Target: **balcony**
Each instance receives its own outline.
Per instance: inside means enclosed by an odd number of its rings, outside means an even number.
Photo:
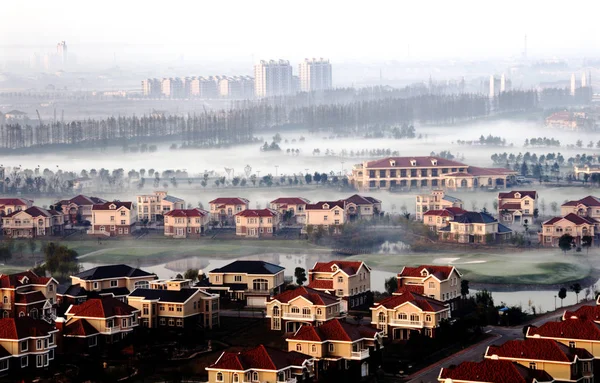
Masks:
[[[351,359],[357,360],[361,360],[369,357],[369,349],[363,349],[365,350],[356,351],[352,351],[351,355]]]
[[[424,322],[419,320],[419,321],[404,320],[398,319],[390,319],[389,324],[391,325],[407,327],[416,327],[420,328],[424,327]]]
[[[106,334],[113,334],[120,333],[122,331],[120,327],[106,327],[103,333]]]
[[[297,383],[297,379],[295,377],[291,377],[284,380],[277,380],[277,383]]]
[[[271,295],[272,289],[246,289],[245,292],[247,294],[266,295]]]
[[[297,319],[307,321],[312,321],[316,320],[316,315],[311,313],[312,314],[292,313],[287,312],[282,314],[283,319]]]

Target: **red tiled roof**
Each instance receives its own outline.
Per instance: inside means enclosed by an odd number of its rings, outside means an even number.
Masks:
[[[283,369],[292,366],[301,366],[307,360],[313,359],[310,356],[295,352],[288,352],[260,345],[255,348],[240,352],[223,352],[217,361],[207,368],[212,369],[242,371],[253,369],[269,370],[270,371]]]
[[[51,332],[55,330],[54,326],[42,320],[34,319],[30,317],[19,317],[17,318],[4,318],[0,319],[0,339],[9,339],[16,340],[31,337],[42,337],[46,336]]]
[[[269,202],[272,204],[280,204],[295,205],[308,204],[309,200],[299,197],[281,197]]]
[[[429,275],[433,275],[440,280],[444,280],[448,279],[451,273],[454,268],[453,266],[444,266],[424,265],[415,267],[411,267],[405,266],[402,270],[398,275],[398,277],[419,277],[424,278]],[[425,276],[422,276],[421,273],[425,269],[429,273]]]
[[[308,284],[308,287],[315,289],[322,290],[333,290],[333,280],[327,279],[315,279]]]
[[[511,210],[521,210],[521,205],[518,203],[506,203],[499,206],[499,209],[504,210],[502,209]]]
[[[370,327],[342,322],[337,319],[333,319],[324,323],[318,327],[304,325],[293,335],[287,339],[296,340],[318,341],[322,342],[329,341],[342,341],[353,342],[362,339],[375,339],[375,335],[379,333],[377,329]]]
[[[22,286],[31,285],[46,285],[53,278],[45,277],[41,277],[36,274],[33,271],[29,270],[23,272],[7,275],[0,275],[0,288],[14,288]]]
[[[422,215],[427,216],[436,216],[447,217],[451,216],[451,213],[448,211],[444,209],[442,210],[429,210]]]
[[[361,261],[332,261],[328,262],[317,262],[309,272],[334,272],[333,268],[336,266],[350,276],[355,275],[364,263]]]
[[[537,196],[537,192],[535,191],[511,191],[507,192],[503,192],[499,193],[499,198],[502,199],[508,198],[509,199],[513,199],[518,198],[515,196],[518,192],[521,196],[521,198],[528,196],[534,200]]]
[[[109,297],[104,297],[102,298],[97,298],[89,299],[83,303],[71,306],[67,311],[66,314],[70,314],[76,317],[107,318],[115,316],[125,316],[132,315],[137,309],[122,302],[115,298]]]
[[[550,225],[552,225],[559,221],[563,219],[567,220],[575,224],[576,225],[584,225],[582,224],[594,225],[596,221],[589,218],[579,216],[573,213],[569,213],[569,214],[563,217],[555,217],[543,223],[543,226]]]
[[[512,170],[503,168],[482,168],[473,166],[469,166],[468,173],[474,176],[484,176],[505,175],[516,174],[516,172]]]
[[[424,295],[424,286],[422,285],[418,285],[406,284],[398,288],[394,294],[401,294],[406,292]]]
[[[444,210],[448,211],[454,215],[458,215],[466,213],[467,211],[461,208],[457,207],[448,207],[444,209]]]
[[[101,204],[95,204],[92,206],[92,210],[111,210],[110,206],[114,204],[117,208],[114,210],[124,207],[129,210],[133,209],[132,208],[132,202],[111,201]]]
[[[548,373],[543,370],[534,370],[507,360],[495,360],[485,359],[480,362],[472,362],[468,361],[460,363],[459,365],[441,369],[439,377],[439,380],[447,379],[451,379],[455,381],[461,381],[488,383],[534,383],[549,383],[555,381]]]
[[[309,287],[300,286],[292,290],[287,290],[271,298],[270,300],[276,300],[282,303],[287,303],[296,298],[300,296],[308,300],[315,305],[328,305],[336,303],[338,300],[337,298],[329,294],[314,289]]]
[[[575,200],[569,201],[560,206],[576,206],[580,204],[582,204],[586,206],[600,206],[600,200],[596,197],[590,195],[579,200]]]
[[[250,209],[244,210],[236,214],[236,216],[245,217],[272,217],[278,215],[275,211],[271,209],[266,208],[264,209]]]
[[[233,197],[223,197],[219,198],[217,198],[209,202],[211,204],[236,205],[245,205],[249,203],[249,200],[243,198]]]
[[[344,200],[347,203],[352,203],[356,205],[372,205],[377,203],[381,203],[381,201],[371,197],[367,197],[356,194]]]
[[[551,339],[538,339],[528,338],[524,340],[514,340],[508,341],[500,346],[489,346],[484,357],[489,358],[495,355],[501,358],[516,359],[525,359],[562,362],[574,362],[576,357],[587,359],[592,359],[593,357],[589,352],[579,349],[571,348]]]
[[[14,211],[10,214],[6,215],[6,217],[12,217],[19,213],[24,212],[34,218],[42,216],[45,217],[51,217],[51,215],[50,211],[39,207],[33,206],[21,211]]]
[[[575,311],[566,311],[563,315],[563,320],[570,319],[585,319],[595,321],[600,321],[600,305],[586,305],[581,307]]]
[[[468,166],[459,162],[437,157],[423,157],[389,157],[373,161],[367,162],[366,167],[367,169],[374,168],[407,168],[430,167],[447,167],[449,166],[464,167]],[[411,161],[416,161],[416,165],[412,167]],[[437,161],[437,165],[433,165],[432,161]],[[394,166],[391,165],[391,161],[395,162]]]
[[[0,206],[4,206],[9,205],[9,206],[22,205],[27,206],[33,203],[33,201],[20,198],[0,198]]]
[[[33,292],[28,293],[22,294],[24,293],[19,293],[15,294],[15,303],[27,304],[35,302],[45,301],[46,299],[45,295],[40,291],[35,291]]]
[[[600,341],[600,326],[591,320],[585,319],[568,319],[560,322],[547,322],[540,327],[530,326],[527,332],[527,338],[533,338],[539,337],[546,338],[569,339],[576,339],[596,341]]]
[[[333,209],[335,207],[339,207],[343,209],[345,208],[345,201],[341,200],[337,200],[339,201],[320,201],[314,204],[307,204],[305,209],[308,210],[323,210],[325,204],[329,205],[329,210]]]
[[[79,319],[74,321],[67,324],[64,328],[63,334],[66,336],[75,336],[84,337],[97,334],[99,333],[87,320],[83,319]]]
[[[168,212],[164,214],[165,216],[174,217],[203,217],[208,215],[209,213],[207,211],[199,209],[200,208],[195,208],[191,209],[176,209]]]
[[[400,295],[393,295],[382,300],[382,301],[374,303],[374,308],[382,306],[388,309],[393,309],[405,303],[410,303],[424,311],[429,312],[437,312],[447,310],[448,306],[442,302],[426,296],[407,291],[405,292],[401,292]]]

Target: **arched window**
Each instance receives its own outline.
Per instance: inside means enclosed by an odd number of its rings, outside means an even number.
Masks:
[[[259,376],[258,372],[253,372],[253,381],[259,381]]]
[[[316,353],[317,352],[317,348],[316,345],[313,344],[311,347],[311,351],[312,353]]]
[[[8,296],[4,296],[3,299],[3,303],[6,304],[8,303]]]
[[[321,308],[317,308],[316,313],[318,315],[322,315],[322,310]]]
[[[23,311],[19,313],[19,317],[24,317],[25,315],[25,311],[24,313]],[[7,311],[4,312],[4,317],[7,318],[9,317],[7,316],[9,316]]]
[[[415,314],[411,314],[410,317],[411,322],[418,322],[419,320],[419,315]]]
[[[385,322],[386,320],[386,316],[384,312],[380,312],[378,315],[379,322]]]
[[[427,314],[429,315],[426,315],[426,322],[431,322],[431,315]]]
[[[43,219],[39,219],[38,221],[38,225],[40,226],[44,226],[44,221]]]
[[[274,306],[273,309],[273,316],[279,316],[280,314],[280,310],[278,306]]]
[[[234,373],[233,376],[233,383],[238,383],[239,381],[239,375],[236,373]]]
[[[254,290],[263,291],[267,291],[268,289],[268,281],[265,279],[254,279],[253,282],[253,288]]]
[[[283,382],[287,379],[285,379],[285,374],[283,372],[279,372],[277,376],[277,381],[279,382]]]
[[[407,320],[408,318],[407,314],[405,313],[399,313],[398,315],[398,319],[403,320]]]
[[[290,308],[290,312],[293,313],[300,313],[300,309],[297,306],[293,306]]]
[[[310,316],[311,312],[310,308],[305,307],[305,308],[302,309],[302,312],[303,316]]]
[[[216,381],[219,382],[223,382],[223,373],[221,372],[217,372],[216,377]]]
[[[467,181],[466,179],[462,179],[461,182],[461,187],[467,187]]]
[[[297,343],[296,346],[296,351],[302,351],[302,345],[299,343]]]

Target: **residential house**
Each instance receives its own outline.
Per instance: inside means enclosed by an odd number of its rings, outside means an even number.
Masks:
[[[73,190],[76,191],[81,192],[90,188],[94,187],[95,181],[94,179],[87,177],[80,177],[72,180],[73,186]]]
[[[0,293],[2,296],[2,302],[0,306],[3,318],[30,317],[34,319],[43,319],[50,322],[55,317],[58,283],[54,278],[38,276],[35,272],[29,270],[23,272],[12,274],[0,274]]]
[[[483,361],[477,362],[466,361],[456,365],[441,369],[438,378],[438,383],[554,383],[555,381],[553,377],[545,371],[541,369],[533,369],[508,360],[500,360],[484,359]]]
[[[502,192],[498,194],[498,215],[502,222],[510,224],[516,223],[522,225],[527,224],[532,225],[537,215],[537,203],[538,195],[536,191],[512,191],[508,192]]]
[[[40,320],[29,317],[18,317],[16,318],[4,318],[0,319],[0,372],[17,372],[27,369],[47,368],[55,358],[55,350],[57,346],[57,335],[58,331],[53,324]]]
[[[600,298],[600,294],[596,300],[596,305],[585,305],[578,308],[577,310],[573,311],[566,310],[562,317],[563,322],[568,319],[584,319],[593,321],[600,324],[600,304],[599,306]]]
[[[593,356],[587,350],[580,348],[570,347],[550,339],[539,339],[527,338],[524,340],[511,340],[506,342],[500,346],[493,345],[488,347],[484,356],[485,359],[498,360],[506,360],[514,362],[534,370],[544,370],[553,377],[556,381],[588,383],[593,383]]]
[[[137,195],[137,216],[139,220],[150,223],[159,221],[162,216],[166,213],[174,210],[185,209],[185,200],[172,196],[167,195],[167,192],[163,191],[156,191],[152,194],[144,195]]]
[[[210,290],[219,293],[222,297],[226,296],[230,299],[237,300],[245,300],[247,305],[251,307],[265,307],[268,298],[281,292],[284,282],[284,268],[267,262],[255,260],[237,260],[223,267],[214,269],[209,272]]]
[[[332,319],[317,327],[308,325],[302,326],[292,335],[287,338],[288,351],[297,351],[311,356],[317,361],[318,373],[323,370],[325,381],[342,381],[355,380],[368,376],[370,371],[380,363],[380,351],[383,346],[383,332],[371,327],[346,323],[336,319]]]
[[[131,202],[112,201],[101,204],[97,204],[92,207],[92,225],[87,234],[113,236],[131,235],[135,230],[135,226],[137,219],[135,205]]]
[[[342,225],[348,221],[348,216],[346,210],[346,206],[345,201],[342,200],[338,201],[321,201],[314,204],[310,204],[306,205],[306,228],[303,230],[310,234],[313,230],[323,230],[328,233],[339,233]]]
[[[2,217],[17,211],[25,210],[33,206],[33,201],[28,199],[20,198],[0,198],[0,217]]]
[[[429,227],[433,231],[437,231],[441,229],[449,227],[451,221],[455,220],[459,215],[466,213],[466,211],[461,208],[457,207],[448,207],[441,210],[429,210],[422,214],[422,220],[423,224]]]
[[[291,290],[287,290],[271,298],[266,304],[266,317],[270,319],[270,326],[271,330],[283,330],[286,332],[294,332],[303,325],[309,325],[318,326],[331,319],[344,317],[340,303],[340,299],[324,292],[315,290],[308,287],[301,286]]]
[[[600,199],[591,195],[578,200],[568,201],[561,205],[561,215],[565,216],[572,213],[582,217],[587,217],[596,219],[600,220]]]
[[[99,344],[112,344],[120,341],[130,335],[139,324],[140,310],[112,297],[105,297],[101,298],[91,298],[80,304],[72,305],[68,308],[64,314],[65,322],[59,321],[59,325],[63,330],[63,336],[67,339],[71,337],[77,339],[84,335],[88,347],[93,347]],[[80,340],[74,340],[73,343],[80,344]],[[86,323],[76,323],[80,321],[88,322]],[[80,333],[83,328],[85,334]]]
[[[33,238],[53,236],[62,234],[64,229],[64,219],[63,214],[53,210],[49,210],[34,206],[23,210],[18,210],[6,215],[2,219],[3,233],[8,238]]]
[[[260,345],[254,348],[239,352],[226,351],[221,353],[217,361],[206,368],[209,383],[236,382],[265,382],[292,383],[312,381],[314,374],[314,358],[310,356],[293,351],[288,352],[273,348]]]
[[[588,318],[580,310],[580,318],[573,314],[559,322],[547,322],[538,327],[532,325],[527,328],[526,335],[527,339],[548,339],[556,341],[569,347],[574,347],[584,349],[592,354],[600,366],[600,325],[594,321],[598,318]]]
[[[461,292],[462,274],[453,266],[423,265],[412,267],[405,266],[397,276],[398,291],[394,294],[400,294],[406,291],[410,291],[419,294],[450,304],[451,310],[455,310],[456,301],[461,298]]]
[[[363,219],[370,220],[383,214],[382,210],[381,201],[372,197],[364,196],[356,194],[344,200],[346,213],[349,220]]]
[[[388,336],[392,339],[397,340],[406,340],[410,338],[411,334],[417,332],[427,337],[434,338],[442,320],[449,320],[451,315],[449,304],[440,301],[432,298],[405,290],[397,293],[380,301],[375,303],[371,310],[372,325],[383,332],[384,336]]]
[[[219,295],[209,293],[201,289],[192,287],[190,280],[158,280],[150,282],[150,288],[139,288],[133,291],[128,297],[128,303],[141,311],[140,318],[143,327],[152,328],[168,327],[191,328],[201,325],[205,328],[210,329],[219,325]]]
[[[457,208],[462,210],[463,206],[463,201],[455,197],[445,194],[445,191],[441,189],[434,189],[431,193],[418,195],[416,197],[416,212],[415,219],[418,221],[423,221],[424,215],[427,211],[434,210],[438,211],[448,208]]]
[[[457,216],[451,221],[449,226],[438,230],[439,238],[443,241],[463,243],[494,243],[506,241],[512,234],[512,230],[497,221],[494,217],[487,213],[483,212],[470,212],[468,211]]]
[[[71,224],[80,224],[86,221],[92,223],[92,208],[94,205],[98,205],[106,203],[106,200],[96,197],[90,197],[83,195],[78,195],[70,199],[58,201],[56,205],[61,205],[61,210],[65,216],[64,221]]]
[[[568,111],[560,111],[552,114],[545,119],[546,126],[553,128],[561,128],[567,130],[575,131],[578,130],[578,121],[576,117],[572,113]]]
[[[598,223],[597,219],[577,215],[573,213],[570,213],[563,217],[555,217],[547,221],[542,224],[542,230],[539,234],[540,243],[544,246],[558,246],[560,237],[565,234],[569,234],[573,237],[574,243],[578,246],[582,244],[582,238],[588,236],[593,238],[595,235],[595,227]]]
[[[308,273],[308,286],[316,290],[323,291],[342,298],[342,311],[354,310],[369,307],[372,303],[372,294],[370,289],[371,277],[371,270],[364,262],[358,261],[341,261],[337,260],[328,262],[317,262]]]
[[[210,218],[208,212],[195,207],[194,209],[177,209],[169,211],[164,214],[164,235],[176,238],[199,238],[208,230]]]
[[[247,209],[240,212],[235,215],[236,235],[252,238],[273,237],[278,229],[279,221],[279,215],[275,210],[267,209]]]
[[[213,200],[209,202],[210,206],[210,210],[211,220],[222,225],[231,225],[235,224],[234,216],[238,213],[249,208],[249,200],[243,198],[235,197],[231,198],[227,197],[221,197]]]
[[[310,203],[310,201],[304,198],[296,197],[282,197],[271,201],[269,205],[270,209],[277,211],[281,217],[281,221],[299,224],[306,224],[306,205]]]

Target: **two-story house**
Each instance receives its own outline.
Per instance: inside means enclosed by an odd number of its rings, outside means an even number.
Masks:
[[[341,226],[348,221],[348,217],[345,207],[345,202],[342,200],[338,201],[321,201],[314,204],[306,204],[306,226],[303,230],[309,234],[314,230],[323,230],[327,233],[339,233]]]
[[[584,319],[593,321],[600,324],[600,306],[598,302],[600,301],[600,294],[597,298],[597,301],[596,305],[585,305],[580,307],[574,311],[566,310],[562,317],[562,320],[573,319]]]
[[[371,279],[371,270],[364,262],[358,261],[341,261],[322,262],[317,262],[308,273],[308,287],[334,295],[342,298],[342,311],[354,310],[369,307],[372,303],[372,294],[370,289]]]
[[[483,361],[477,362],[466,361],[446,368],[442,368],[438,377],[438,383],[532,383],[554,383],[555,381],[553,377],[545,371],[541,369],[533,369],[508,360],[500,360],[484,359]]]
[[[441,229],[446,228],[450,225],[450,222],[456,219],[460,215],[467,212],[461,208],[455,207],[448,207],[441,210],[429,210],[422,214],[422,218],[423,224],[429,227],[433,231],[437,231]]]
[[[449,226],[438,230],[440,240],[449,242],[468,243],[492,243],[503,242],[510,238],[512,234],[512,230],[497,221],[494,217],[487,213],[483,212],[473,212],[467,211],[457,216],[449,222]]]
[[[0,217],[5,216],[12,213],[16,211],[26,210],[28,208],[33,206],[33,201],[28,199],[20,198],[0,198]]]
[[[250,238],[273,237],[277,230],[279,223],[279,215],[275,210],[267,209],[247,209],[240,212],[235,215],[236,235]]]
[[[424,214],[431,210],[443,210],[447,208],[454,208],[463,209],[463,201],[458,198],[445,194],[444,190],[437,189],[428,194],[421,194],[416,196],[416,210],[415,219],[418,221],[423,221]]]
[[[568,201],[561,205],[561,215],[565,216],[572,213],[584,217],[588,217],[600,220],[600,199],[596,197],[590,195],[581,199]]]
[[[234,300],[245,300],[247,305],[251,307],[265,307],[268,298],[281,292],[282,287],[284,283],[284,268],[267,262],[255,260],[237,260],[225,266],[214,269],[209,272],[210,290]]]
[[[538,195],[536,191],[512,191],[508,192],[502,192],[498,194],[498,217],[501,217],[502,222],[510,224],[533,224],[535,216],[536,215]]]
[[[109,201],[96,197],[90,197],[83,195],[78,195],[70,199],[58,201],[56,205],[60,205],[65,218],[64,219],[65,223],[74,224],[81,224],[87,221],[91,223],[92,221],[92,206],[99,204],[103,204]]]
[[[436,299],[406,291],[397,295],[393,295],[375,303],[370,309],[372,314],[372,325],[382,331],[384,335],[396,340],[406,340],[410,338],[412,332],[417,332],[428,337],[434,338],[436,335],[436,330],[440,325],[441,321],[450,319],[451,314],[449,305]]]
[[[0,371],[19,371],[26,369],[47,368],[55,358],[55,350],[57,346],[57,336],[58,330],[54,325],[47,322],[29,317],[19,317],[17,318],[4,318],[0,319]]]
[[[570,347],[550,339],[539,339],[527,338],[524,340],[510,340],[499,346],[492,345],[488,347],[484,357],[492,360],[506,360],[518,363],[526,367],[533,369],[547,371],[556,381],[565,382],[593,383],[593,356],[587,350],[580,348]]]
[[[88,233],[94,235],[116,236],[129,235],[135,231],[135,226],[137,219],[135,205],[131,202],[112,201],[101,204],[97,204],[92,207],[92,225]]]
[[[150,288],[139,288],[133,291],[128,297],[128,304],[140,310],[141,326],[149,328],[172,327],[187,328],[200,325],[207,329],[211,329],[219,325],[219,295],[209,293],[201,289],[192,287],[190,280],[177,280],[158,280],[150,282]]]
[[[208,230],[210,219],[209,214],[207,211],[197,208],[192,209],[177,209],[164,213],[164,235],[174,238],[199,238]]]
[[[348,219],[352,221],[358,219],[370,220],[383,214],[382,210],[381,201],[372,197],[355,194],[352,196],[344,200],[345,204],[345,208]]]
[[[269,203],[269,207],[279,213],[282,222],[288,223],[305,224],[306,222],[306,205],[310,203],[310,201],[304,198],[298,197],[282,197],[274,200]]]
[[[342,312],[340,299],[324,292],[315,290],[308,287],[301,286],[291,290],[287,290],[271,298],[266,304],[266,316],[270,321],[270,326],[271,330],[290,332],[294,332],[298,330],[300,326],[308,324],[318,326],[329,320],[346,316]]]
[[[140,221],[149,222],[147,223],[157,222],[161,216],[171,211],[179,209],[185,209],[185,202],[183,199],[168,195],[166,191],[156,191],[152,194],[140,195],[137,196],[137,216]]]
[[[570,347],[575,347],[584,349],[590,352],[596,360],[600,362],[600,325],[594,321],[598,318],[589,319],[584,316],[577,318],[572,316],[558,322],[547,322],[538,327],[532,325],[528,327],[526,334],[526,338],[539,339],[550,339],[558,342]]]
[[[2,301],[0,307],[3,318],[30,317],[34,319],[43,319],[47,321],[54,320],[56,309],[58,282],[54,278],[46,277],[41,277],[32,271],[27,271],[8,275],[4,274],[0,275],[0,292]]]
[[[337,319],[332,319],[318,327],[307,325],[303,326],[295,333],[286,339],[289,351],[296,351],[313,357],[317,362],[317,374],[322,371],[321,377],[329,381],[345,381],[359,377],[367,377],[374,366],[370,363],[380,363],[380,351],[383,346],[383,335],[381,331],[370,327],[343,322]]]
[[[453,266],[422,265],[415,267],[405,266],[397,276],[398,288],[398,293],[401,293],[408,288],[410,291],[450,304],[451,309],[454,310],[454,304],[456,299],[460,298],[461,294],[461,290],[462,274]]]
[[[237,197],[220,197],[222,198],[217,198],[209,202],[210,206],[210,212],[211,220],[222,225],[235,225],[235,215],[249,208],[249,200]]]
[[[260,345],[254,348],[238,352],[226,351],[221,354],[215,363],[205,368],[208,373],[209,383],[225,383],[260,382],[295,383],[312,381],[314,374],[314,358],[310,356],[293,351],[288,352],[273,348]]]
[[[555,217],[547,221],[542,224],[542,230],[539,235],[540,239],[540,243],[544,246],[558,246],[560,237],[566,234],[572,235],[575,245],[581,245],[582,241],[582,238],[588,236],[593,238],[595,235],[595,226],[599,223],[595,219],[584,216],[580,216],[574,213],[570,213],[563,217]]]
[[[63,214],[54,210],[49,210],[34,206],[23,210],[16,210],[2,218],[3,234],[9,238],[35,238],[59,235],[63,233],[64,225],[64,218]]]
[[[130,335],[139,324],[140,311],[136,308],[129,305],[115,298],[109,297],[91,298],[80,304],[70,306],[64,314],[63,331],[65,338],[76,337],[81,328],[88,329],[93,333],[90,328],[94,328],[100,336],[95,339],[101,343],[110,344],[120,341]],[[80,323],[75,323],[79,321],[84,321],[88,324]],[[93,341],[87,345],[93,347]]]

